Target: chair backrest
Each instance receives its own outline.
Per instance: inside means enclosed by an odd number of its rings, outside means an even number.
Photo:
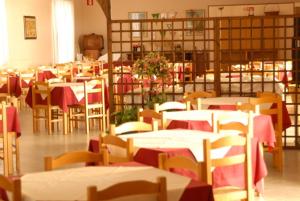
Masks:
[[[59,168],[65,166],[73,164],[82,163],[101,163],[104,165],[108,165],[109,158],[108,153],[108,151],[103,149],[100,153],[96,153],[85,151],[74,151],[65,153],[55,158],[51,157],[45,157],[44,160],[45,170],[47,171]]]
[[[260,107],[261,106],[250,103],[245,103],[237,102],[236,105],[236,109],[239,111],[247,112],[251,111],[257,114],[261,113],[260,112]]]
[[[232,194],[227,196],[232,196],[229,200],[238,200],[245,199],[249,200],[253,195],[252,184],[253,186],[252,179],[252,171],[251,144],[251,140],[250,135],[243,135],[245,136],[237,135],[226,135],[215,141],[211,143],[209,139],[204,139],[204,161],[206,174],[207,184],[213,184],[212,168],[229,166],[239,164],[244,164],[245,188],[241,189],[240,193]],[[224,148],[229,146],[235,146],[244,148],[244,153],[234,155],[226,156],[222,158],[214,159],[211,156],[211,152],[216,149]],[[218,194],[214,194],[215,200],[221,200],[223,198],[217,199]]]
[[[121,162],[125,162],[132,161],[133,159],[134,149],[133,144],[133,140],[132,138],[128,138],[126,141],[122,139],[117,136],[113,135],[100,135],[99,140],[99,146],[100,150],[107,149],[108,149],[109,145],[112,145],[122,149],[126,150],[126,156],[121,156],[113,155],[112,152],[109,152],[109,162],[112,163]]]
[[[190,101],[191,104],[193,105],[197,105],[197,109],[201,109],[201,105],[198,104],[202,102],[199,101],[199,99],[204,98],[212,98],[216,97],[216,92],[214,91],[198,91],[196,92],[187,92],[185,93],[183,98],[185,102]]]
[[[89,95],[101,95],[101,100],[97,101],[100,102],[103,104],[103,110],[105,106],[105,88],[104,79],[100,78],[98,79],[94,79],[89,81],[85,81],[84,84],[85,102],[86,105],[89,105]]]
[[[118,183],[107,188],[103,190],[97,191],[97,187],[96,186],[92,186],[87,188],[87,194],[88,196],[87,201],[92,201],[111,200],[117,198],[118,198],[137,195],[152,194],[157,194],[157,201],[167,201],[167,195],[166,178],[164,177],[159,177],[157,183],[144,180],[130,181],[126,182]]]
[[[261,114],[270,115],[277,120],[272,122],[276,124],[274,126],[276,135],[277,136],[276,143],[282,143],[282,138],[281,140],[282,134],[282,108],[282,101],[281,96],[277,94],[263,93],[258,93],[259,97],[255,98],[250,98],[249,102],[252,104],[259,105],[260,105],[260,112]],[[264,104],[269,104],[269,108],[263,107]]]
[[[51,91],[49,85],[49,83],[47,82],[36,81],[33,83],[32,90],[32,105],[33,109],[36,105],[38,105],[36,100],[37,96],[45,97],[46,100],[48,105],[51,105]]]
[[[19,178],[17,179],[12,179],[14,180],[9,179],[6,177],[2,175],[0,175],[0,188],[5,189],[3,190],[8,191],[12,193],[12,201],[20,201],[22,200],[21,189],[21,182]]]
[[[144,132],[156,130],[158,129],[157,121],[153,121],[152,125],[144,122],[137,121],[133,121],[131,122],[127,122],[122,124],[118,126],[117,127],[113,124],[110,125],[110,134],[113,135],[118,135],[131,132]]]
[[[203,180],[204,179],[205,181],[205,178],[203,178],[203,168],[201,168],[201,164],[190,158],[184,156],[180,156],[168,157],[166,153],[163,153],[159,154],[159,168],[162,169],[169,171],[172,168],[180,168],[189,170],[194,172],[197,176],[199,181]]]
[[[154,106],[154,110],[159,113],[160,112],[164,111],[181,110],[190,110],[191,106],[190,100],[185,103],[184,103],[173,101],[170,102],[165,102],[161,104],[156,103]]]
[[[214,114],[214,124],[213,122],[214,128],[214,132],[219,133],[230,131],[230,132],[235,131],[236,131],[241,134],[246,134],[251,136],[252,138],[253,134],[253,120],[254,116],[252,111],[247,112],[249,113],[241,112],[236,112],[232,113],[229,115],[225,113],[217,114],[219,115]]]
[[[138,117],[139,121],[148,123],[153,123],[153,121],[155,121],[160,122],[160,126],[163,127],[163,118],[162,113],[159,113],[154,110],[150,109],[146,109],[140,108],[138,112]],[[148,121],[149,119],[149,122]]]

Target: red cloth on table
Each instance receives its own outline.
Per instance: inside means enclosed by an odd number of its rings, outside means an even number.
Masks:
[[[291,122],[290,118],[286,105],[285,101],[282,101],[282,122],[283,130],[285,130],[291,126]],[[212,105],[207,109],[211,109],[228,110],[236,110],[236,106],[234,105],[219,105],[221,106],[216,105]],[[277,120],[276,117],[276,115],[272,115],[272,120],[273,124],[275,124]],[[272,104],[271,108],[276,108],[276,104]]]
[[[7,108],[7,131],[10,132],[15,132],[17,135],[18,138],[21,135],[20,122],[17,110],[15,107],[10,106],[10,107]],[[2,132],[2,122],[0,125],[0,132]],[[0,122],[2,121],[1,119]]]
[[[276,140],[273,126],[272,121],[270,116],[266,115],[259,115],[254,117],[254,127],[253,131],[254,133],[254,137],[258,138],[259,142],[263,142],[268,144],[268,146],[273,147]],[[167,129],[186,129],[197,130],[208,131],[212,131],[213,128],[211,126],[207,121],[201,121],[181,120],[172,120],[168,126]]]
[[[70,87],[68,86],[63,86],[61,87],[55,87],[51,92],[51,104],[59,106],[64,112],[68,112],[68,106],[70,105],[79,104],[83,104],[84,102],[84,98],[81,99],[83,100],[78,101],[74,93]],[[30,87],[27,95],[25,100],[27,104],[31,107],[32,107],[32,87]],[[91,103],[95,101],[101,100],[101,94],[90,94],[89,97],[89,102],[91,102]],[[108,108],[109,106],[108,89],[106,85],[104,93],[105,93],[105,107]],[[36,100],[38,104],[47,104],[47,103],[46,99],[43,100],[41,96],[36,96]]]
[[[19,77],[17,76],[11,76],[9,77],[10,91],[11,95],[18,97],[20,96],[22,92],[21,93],[21,88],[19,80]],[[6,93],[8,92],[7,88],[7,84],[4,84],[0,89],[0,93]]]
[[[52,78],[56,78],[58,76],[54,75],[51,71],[41,71],[43,72],[39,72],[38,75],[38,81],[43,81],[48,80]]]
[[[140,148],[134,157],[134,161],[147,165],[158,167],[158,157],[160,153],[166,153],[168,157],[177,156],[185,156],[190,158],[195,159],[193,153],[187,148]],[[244,169],[243,165],[236,165],[232,166],[224,167],[220,168],[216,168],[213,173],[214,181],[214,187],[219,187],[227,185],[231,185],[243,187],[244,183]],[[267,169],[264,160],[263,155],[259,151],[259,146],[258,139],[254,138],[252,142],[252,159],[253,183],[256,187],[259,192],[262,192],[263,189],[261,188],[260,183],[261,179],[267,175]],[[190,177],[191,179],[196,180],[198,179],[194,173],[190,171],[176,168],[177,169],[170,170],[175,173]],[[89,151],[95,152],[99,152],[98,144],[98,140],[92,139],[89,144]],[[240,147],[232,147],[227,154],[227,156],[239,154],[243,151]]]

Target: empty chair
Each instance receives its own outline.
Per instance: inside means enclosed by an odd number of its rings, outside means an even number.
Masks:
[[[164,177],[159,177],[157,183],[144,180],[130,181],[126,182],[118,183],[107,188],[102,190],[98,191],[96,186],[92,186],[87,188],[87,197],[88,195],[87,201],[99,201],[110,200],[118,198],[137,195],[152,194],[157,194],[156,199],[158,201],[167,201],[167,195],[166,178]]]
[[[113,135],[118,135],[127,133],[132,132],[146,132],[151,131],[159,129],[158,128],[157,122],[155,121],[151,124],[150,124],[143,122],[137,121],[133,121],[131,122],[127,122],[122,124],[118,126],[117,127],[113,124],[110,125],[110,134]]]
[[[169,171],[174,168],[178,168],[190,170],[196,174],[199,181],[204,180],[205,180],[203,173],[203,168],[201,168],[201,164],[190,158],[184,156],[180,156],[168,157],[166,153],[162,153],[160,154],[159,155],[159,168],[162,169]]]
[[[183,98],[185,102],[190,101],[191,105],[196,105],[197,107],[197,109],[201,109],[201,98],[211,98],[216,97],[216,92],[214,91],[199,91],[195,92],[187,92],[185,93]]]
[[[72,131],[72,123],[74,122],[78,123],[78,121],[83,121],[85,125],[85,129],[87,134],[89,134],[90,128],[90,120],[97,119],[99,120],[99,129],[103,131],[107,130],[106,129],[106,121],[105,98],[105,87],[104,80],[102,79],[96,79],[88,82],[86,80],[84,83],[84,104],[83,104],[76,105],[68,107],[70,108],[69,116],[70,126],[71,133]],[[91,97],[97,97],[92,101],[91,102]]]
[[[11,201],[20,201],[22,200],[21,187],[21,182],[19,178],[17,180],[16,178],[12,180],[2,175],[0,175],[0,188],[4,189],[6,191],[11,192],[12,196],[12,197]]]
[[[34,82],[32,89],[32,107],[33,127],[33,131],[34,133],[38,131],[39,131],[40,126],[39,121],[43,119],[46,123],[46,127],[48,130],[48,135],[52,134],[53,128],[53,124],[61,121],[62,122],[63,120],[58,113],[61,109],[56,105],[52,105],[51,100],[51,89],[48,82],[42,82],[36,81],[38,82]]]
[[[154,106],[154,110],[157,112],[177,110],[190,110],[191,106],[191,104],[188,100],[186,103],[184,103],[173,101],[169,102],[165,102],[161,104],[156,103]]]
[[[133,161],[134,148],[133,145],[133,139],[129,138],[126,141],[122,139],[117,136],[113,135],[100,135],[99,139],[99,143],[100,153],[102,150],[109,149],[109,146],[113,145],[114,146],[120,148],[124,150],[124,153],[122,153],[119,155],[114,155],[110,150],[109,155],[109,162],[112,163],[126,162]]]
[[[245,135],[244,137],[240,135],[232,135],[228,136],[225,136],[213,142],[208,139],[204,139],[204,164],[206,173],[207,183],[209,184],[213,184],[212,168],[229,166],[237,164],[244,164],[244,175],[245,181],[244,188],[233,186],[227,186],[213,189],[214,199],[217,201],[222,201],[245,200],[249,201],[253,200],[254,192],[252,188],[253,183],[252,180],[252,174],[251,151],[251,140],[250,135]],[[221,148],[229,146],[238,146],[243,147],[244,151],[242,154],[226,156],[222,158],[214,159],[211,156],[212,151]]]
[[[245,103],[237,102],[236,107],[237,110],[240,111],[247,112],[251,111],[257,114],[259,114],[260,107],[258,106],[260,105],[256,105],[251,103]]]
[[[46,170],[47,171],[59,168],[65,166],[73,164],[82,163],[95,163],[99,164],[101,163],[104,165],[108,165],[109,158],[108,157],[108,151],[103,149],[100,153],[96,153],[85,151],[74,151],[65,153],[59,156],[54,158],[49,156],[44,158],[45,171]]]
[[[214,132],[219,133],[227,132],[228,131],[230,132],[235,131],[240,134],[247,134],[251,136],[252,138],[253,134],[253,120],[254,116],[252,111],[247,112],[249,113],[241,112],[235,112],[229,115],[225,113],[223,114],[215,114],[214,117],[214,124],[213,122],[214,128]]]
[[[282,123],[283,121],[282,112],[282,100],[280,95],[273,93],[268,93],[262,92],[264,93],[258,93],[259,97],[255,98],[250,98],[250,103],[258,105],[260,105],[260,112],[261,114],[270,115],[273,117],[273,125],[275,130],[276,140],[275,146],[272,150],[273,158],[273,164],[278,170],[282,171],[283,165],[283,157],[282,136],[283,127]]]
[[[154,122],[152,121],[156,121],[158,122],[158,126],[159,128],[163,128],[163,114],[161,113],[159,113],[154,110],[150,109],[146,109],[140,108],[138,113],[138,117],[139,121],[143,122],[152,123]]]

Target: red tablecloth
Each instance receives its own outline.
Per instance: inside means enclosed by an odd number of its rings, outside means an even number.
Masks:
[[[14,97],[18,97],[20,96],[22,92],[21,93],[21,88],[19,80],[19,77],[17,76],[11,76],[9,77],[10,87],[10,91],[11,95],[16,96]],[[7,93],[7,84],[4,84],[0,89],[0,93]]]
[[[285,101],[283,101],[282,104],[282,122],[283,130],[285,130],[291,126],[291,122],[290,118],[286,105]],[[221,106],[216,105],[212,105],[208,107],[210,108],[208,109],[212,109],[229,110],[236,110],[236,106],[234,105],[219,105]],[[272,119],[273,123],[276,123],[276,115],[272,115]],[[276,108],[276,104],[274,104],[270,107],[272,108]]]
[[[54,87],[54,88],[51,92],[51,104],[53,105],[57,105],[65,112],[69,111],[68,110],[68,106],[70,105],[79,104],[83,104],[84,102],[84,98],[82,98],[79,102],[77,99],[74,93],[71,88],[72,87],[66,86],[62,86],[60,87]],[[25,100],[27,104],[31,107],[32,107],[32,87],[30,87],[27,95]],[[96,101],[101,100],[101,94],[93,94],[89,96],[89,102],[93,102]],[[105,105],[107,109],[109,107],[108,90],[107,85],[105,88]],[[36,100],[38,104],[47,104],[46,99],[44,101],[41,96],[36,96]]]
[[[193,153],[187,148],[140,148],[137,152],[134,157],[134,161],[140,163],[151,166],[158,167],[158,157],[160,153],[166,153],[168,157],[177,156],[179,155],[189,157],[195,160]],[[244,169],[243,165],[235,165],[233,166],[224,167],[220,168],[216,168],[213,173],[214,181],[213,187],[220,187],[228,185],[243,187],[244,183]],[[252,158],[253,184],[256,188],[259,193],[263,191],[260,181],[267,175],[267,169],[264,160],[263,155],[259,151],[259,144],[256,138],[254,138],[252,144]],[[187,170],[179,169],[174,169],[171,171],[191,178],[194,180],[198,179],[196,175],[192,172]],[[99,152],[99,147],[98,140],[92,139],[89,144],[89,151],[95,152]],[[232,147],[227,154],[228,156],[233,155],[239,154],[242,150],[238,147]]]
[[[52,78],[54,78],[58,77],[49,70],[48,71],[46,70],[44,71],[42,71],[38,73],[38,81],[43,81],[48,80]]]
[[[253,131],[254,133],[254,137],[258,139],[259,141],[260,142],[267,143],[268,146],[273,147],[276,140],[273,126],[272,121],[270,116],[264,115],[259,115],[254,117],[254,123],[253,121],[254,127]],[[208,131],[212,131],[213,129],[209,123],[205,121],[201,121],[181,120],[172,120],[168,126],[167,129],[180,129],[178,128],[184,129],[199,130]]]
[[[21,136],[20,122],[18,113],[16,108],[11,106],[7,108],[7,128],[8,132],[15,132],[19,138],[20,134]],[[2,132],[2,123],[0,123],[0,132]],[[2,121],[1,119],[0,122]]]

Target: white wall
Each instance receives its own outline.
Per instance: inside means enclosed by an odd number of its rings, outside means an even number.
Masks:
[[[51,22],[51,0],[6,0],[7,11],[9,42],[9,55],[8,66],[14,68],[22,68],[30,66],[52,64],[52,45]],[[28,16],[36,16],[37,39],[31,40],[24,40],[24,29],[23,16]]]
[[[76,28],[75,43],[75,48],[77,54],[79,51],[78,41],[80,36],[93,33],[98,34],[103,36],[105,41],[107,37],[105,36],[107,35],[106,28],[107,27],[106,23],[106,19],[104,13],[103,13],[101,8],[97,1],[98,0],[94,0],[94,5],[92,6],[87,6],[85,0],[75,0],[75,24]],[[107,47],[106,42],[105,42],[104,42],[105,49],[104,49],[103,53],[107,51]]]

